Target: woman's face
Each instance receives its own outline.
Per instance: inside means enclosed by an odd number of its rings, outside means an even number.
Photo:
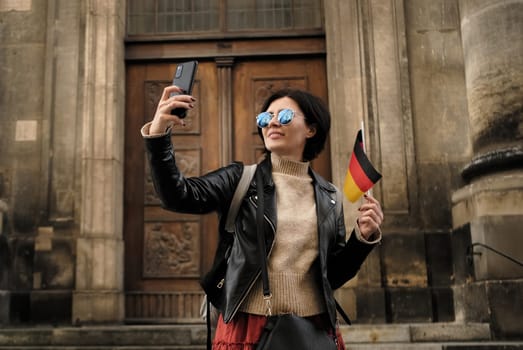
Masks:
[[[274,153],[283,158],[296,161],[302,161],[303,157],[303,153],[307,139],[311,137],[316,133],[316,129],[312,126],[307,125],[303,113],[296,102],[292,99],[288,97],[283,97],[272,102],[266,111],[274,115],[267,127],[262,129],[262,133],[266,147],[270,152]],[[281,125],[277,119],[277,114],[283,109],[291,109],[295,111],[294,119],[287,125]]]

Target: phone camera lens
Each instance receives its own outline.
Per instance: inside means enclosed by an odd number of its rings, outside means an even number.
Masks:
[[[180,77],[182,72],[183,68],[182,66],[178,66],[176,70],[175,77],[178,78]]]

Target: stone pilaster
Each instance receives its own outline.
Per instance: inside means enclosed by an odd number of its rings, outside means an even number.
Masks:
[[[406,33],[403,1],[381,2],[363,0],[361,1],[333,1],[325,2],[325,23],[327,54],[327,70],[329,97],[329,106],[332,116],[331,139],[336,141],[331,143],[331,154],[334,183],[341,186],[345,176],[349,158],[352,151],[357,130],[363,125],[365,130],[366,150],[373,163],[383,173],[383,179],[373,190],[373,194],[389,209],[387,225],[402,229],[411,227],[417,216],[415,211],[416,205],[410,202],[417,197],[417,186],[415,165],[409,80],[406,52]],[[348,222],[353,222],[355,217],[354,210],[358,207],[347,202],[345,204],[348,214]]]
[[[409,98],[410,93],[406,55],[404,1],[380,2],[364,1],[325,1],[325,20],[329,105],[332,116],[331,139],[331,154],[334,184],[342,187],[357,131],[364,125],[367,152],[374,164],[384,175],[383,180],[373,189],[373,193],[388,210],[385,232],[406,232],[416,218],[415,207],[411,202],[417,190],[413,148],[412,123]],[[355,280],[338,292],[338,297],[351,316],[361,322],[385,322],[385,291],[382,284],[382,273],[380,263],[380,247],[370,255]],[[359,203],[352,204],[346,201],[345,206],[346,225],[349,231],[354,225]]]
[[[123,268],[123,197],[124,89],[125,74],[124,69],[125,1],[109,1],[87,0],[85,4],[85,27],[82,97],[82,177],[81,220],[79,237],[77,241],[76,283],[73,299],[72,321],[77,323],[120,322],[124,319]]]
[[[464,168],[462,175],[469,184],[453,193],[453,226],[458,240],[466,241],[468,245],[476,243],[489,246],[522,261],[523,252],[520,248],[523,243],[523,168],[523,44],[523,1],[475,1],[461,0],[460,4],[461,26],[465,64],[466,82],[473,153],[472,161]],[[482,246],[476,246],[469,258],[471,265],[469,279],[455,285],[456,316],[465,321],[474,321],[479,317],[487,317],[496,336],[503,337],[523,334],[523,326],[518,319],[523,311],[522,302],[507,303],[502,300],[511,300],[510,295],[521,295],[523,270],[520,266]],[[471,290],[480,297],[474,299],[486,302],[471,303],[469,296]]]
[[[353,146],[353,141],[349,135],[355,135],[366,110],[366,106],[363,102],[364,96],[364,83],[363,64],[360,60],[361,53],[359,23],[358,24],[359,9],[355,1],[328,1],[324,2],[326,39],[327,53],[327,72],[329,108],[332,116],[330,137],[337,142],[331,142],[331,153],[333,182],[342,188],[347,165],[347,161]],[[356,293],[357,283],[355,280],[350,287],[339,289],[336,293],[337,299],[352,320],[358,320],[357,309],[358,299]],[[348,231],[356,218],[355,213],[356,206],[345,200],[344,210]]]

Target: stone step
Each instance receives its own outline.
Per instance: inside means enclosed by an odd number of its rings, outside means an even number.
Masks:
[[[463,341],[485,341],[491,339],[489,325],[482,323],[469,323],[465,324],[457,323],[422,323],[418,324],[399,324],[340,326],[344,341],[350,344],[359,343],[371,343],[371,344],[383,342],[392,343],[442,342]]]
[[[32,346],[10,347],[6,347],[0,346],[0,349],[5,350],[9,349],[10,350],[63,350],[206,350],[206,346],[202,345],[196,346],[154,346],[143,345],[139,346],[75,346]]]
[[[206,337],[206,328],[202,325],[172,325],[132,326],[119,326],[49,327],[15,328],[0,329],[0,350],[8,349],[15,350],[49,349],[70,350],[136,350],[140,349],[157,350],[194,350],[205,349]],[[523,350],[523,342],[511,342],[491,341],[489,324],[425,323],[427,324],[397,324],[340,326],[348,350],[388,349],[395,350],[405,349],[438,350],[491,350],[496,349]]]
[[[190,346],[205,345],[207,334],[206,327],[202,325],[182,325],[120,326],[95,326],[73,327],[53,327],[13,328],[0,330],[0,349],[7,346],[16,347],[39,346],[40,348],[44,346],[63,347],[69,346],[74,348],[82,346],[86,348],[91,347],[104,346],[115,347],[155,345],[160,346]]]
[[[456,342],[452,343],[416,343],[412,344],[400,343],[364,344],[346,344],[346,350],[427,350],[523,350],[523,342],[501,342],[489,341],[487,342],[464,342],[460,343]]]
[[[346,350],[438,350],[523,350],[523,342],[467,342],[465,343],[422,343],[412,344],[392,343],[357,345],[346,344]],[[67,350],[205,350],[205,345],[191,346],[164,346],[143,345],[139,346],[13,346],[6,347],[0,346],[1,350]]]
[[[346,350],[440,350],[523,350],[523,342],[503,342],[489,341],[487,342],[471,342],[435,343],[391,343],[369,344],[346,344]],[[189,345],[185,346],[169,345],[151,345],[129,346],[119,346],[115,345],[111,346],[60,346],[56,345],[50,346],[4,346],[0,345],[0,349],[5,350],[75,350],[205,350],[205,345]]]

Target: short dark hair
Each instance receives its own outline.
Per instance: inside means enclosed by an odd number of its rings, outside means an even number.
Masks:
[[[289,97],[297,103],[304,115],[307,125],[314,125],[316,132],[314,136],[306,140],[306,143],[303,154],[304,161],[310,161],[316,158],[320,152],[324,149],[327,138],[330,128],[330,113],[325,103],[320,98],[302,90],[296,89],[283,89],[274,93],[263,103],[260,112],[266,111],[272,102],[284,97]],[[258,128],[258,133],[263,140],[262,128]],[[264,152],[268,153],[267,148]]]

